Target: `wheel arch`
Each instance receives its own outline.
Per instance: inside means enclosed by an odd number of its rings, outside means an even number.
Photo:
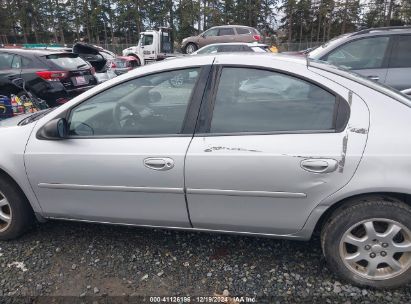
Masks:
[[[40,213],[42,213],[40,208],[41,207],[37,205],[37,200],[36,203],[33,203],[29,194],[24,191],[24,187],[18,182],[16,178],[15,178],[6,170],[2,167],[0,165],[0,177],[6,179],[15,185],[25,198],[30,207],[37,219],[38,220],[42,222],[44,221],[44,219]]]
[[[343,209],[347,208],[355,201],[363,199],[369,199],[373,197],[383,198],[388,201],[399,200],[405,203],[411,207],[411,194],[407,193],[395,192],[368,192],[364,193],[352,195],[339,200],[332,204],[328,206],[325,210],[321,215],[317,221],[311,234],[317,235],[320,233],[322,228],[327,221],[333,214],[337,209]]]
[[[145,65],[144,64],[144,59],[139,55],[135,53],[129,53],[128,56],[130,56],[134,57],[139,60],[139,66]]]

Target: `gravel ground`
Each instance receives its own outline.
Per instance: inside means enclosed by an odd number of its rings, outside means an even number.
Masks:
[[[29,300],[35,303],[50,303],[58,299],[71,296],[70,303],[77,301],[95,303],[117,299],[137,299],[139,295],[152,296],[211,296],[215,294],[228,294],[253,298],[258,303],[276,302],[281,303],[311,302],[326,303],[402,303],[411,301],[411,285],[395,290],[382,290],[362,289],[339,281],[327,268],[321,253],[318,239],[303,242],[239,236],[184,232],[65,222],[55,222],[42,224],[18,240],[0,243],[0,296],[0,302]]]

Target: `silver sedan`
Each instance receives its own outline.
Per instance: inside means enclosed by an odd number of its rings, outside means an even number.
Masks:
[[[36,220],[58,219],[265,236],[308,241],[316,230],[321,233],[321,245],[329,267],[343,278],[356,284],[377,287],[394,287],[411,281],[411,141],[407,135],[411,127],[411,100],[405,95],[358,76],[325,64],[273,54],[246,54],[242,53],[187,57],[149,65],[109,81],[77,97],[59,108],[4,120],[0,125],[0,239],[11,239],[19,236]],[[177,76],[186,79],[182,86],[173,86],[169,81]]]

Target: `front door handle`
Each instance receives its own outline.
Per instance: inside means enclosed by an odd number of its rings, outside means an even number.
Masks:
[[[301,162],[301,168],[305,170],[306,171],[316,173],[329,173],[334,171],[337,169],[338,163],[336,160],[332,159],[306,159],[302,161]]]
[[[368,76],[369,79],[375,81],[379,81],[379,76]]]
[[[174,160],[170,158],[148,158],[144,159],[144,164],[147,168],[159,171],[164,171],[172,169],[174,166]]]

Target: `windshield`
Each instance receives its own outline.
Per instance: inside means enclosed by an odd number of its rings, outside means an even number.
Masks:
[[[269,46],[252,46],[251,49],[255,52],[271,52],[268,47]]]
[[[348,36],[351,34],[344,34],[339,36],[338,36],[330,40],[318,47],[312,50],[308,53],[308,57],[315,59],[320,59],[320,58],[322,55],[322,51],[332,45],[338,44],[341,40],[343,40]]]

